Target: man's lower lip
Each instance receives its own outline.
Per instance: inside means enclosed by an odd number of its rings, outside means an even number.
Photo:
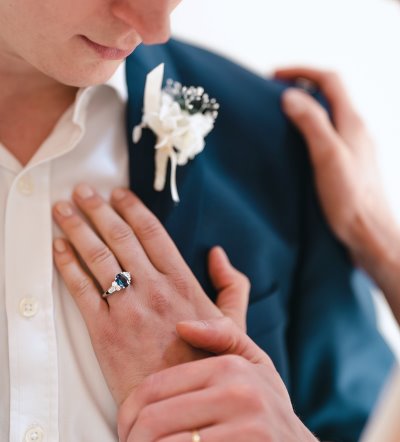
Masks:
[[[111,48],[99,45],[100,44],[95,43],[86,37],[84,36],[80,36],[86,43],[90,47],[96,51],[102,58],[110,60],[121,60],[127,57],[132,53],[134,49],[127,51],[120,50],[116,48]]]

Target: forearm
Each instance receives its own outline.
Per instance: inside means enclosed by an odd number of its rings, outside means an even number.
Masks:
[[[363,222],[362,233],[358,235],[358,246],[355,246],[352,251],[354,256],[358,262],[374,280],[385,296],[390,306],[397,321],[400,325],[400,229],[395,220],[388,216],[384,217],[380,216],[380,220],[370,218],[368,222]]]
[[[372,261],[369,266],[370,270],[366,267],[367,270],[371,275],[378,286],[383,292],[398,323],[400,324],[400,257],[393,257],[389,252],[386,256],[382,257],[382,260]],[[400,250],[400,238],[397,242],[397,247]],[[392,247],[396,247],[394,243]]]

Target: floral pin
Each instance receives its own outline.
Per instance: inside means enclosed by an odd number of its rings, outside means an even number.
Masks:
[[[166,87],[162,88],[164,72],[164,64],[161,64],[147,75],[144,99],[144,111],[141,124],[137,125],[133,131],[133,142],[138,143],[142,135],[142,129],[149,128],[154,132],[157,137],[155,148],[155,169],[154,189],[161,192],[165,187],[168,161],[171,161],[171,173],[170,182],[172,200],[178,204],[179,198],[176,181],[176,167],[185,165],[205,148],[205,138],[212,130],[218,114],[219,105],[215,99],[210,99],[202,87],[187,87],[171,80],[167,80]]]

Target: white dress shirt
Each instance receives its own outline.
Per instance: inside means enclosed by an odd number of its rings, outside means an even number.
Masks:
[[[55,267],[52,254],[52,241],[55,236],[64,236],[52,219],[51,208],[59,199],[70,199],[73,188],[77,183],[85,181],[92,185],[107,199],[115,186],[129,186],[128,148],[126,139],[125,116],[127,93],[125,79],[125,64],[122,63],[113,78],[105,84],[80,89],[73,104],[64,114],[29,163],[24,168],[0,143],[0,251],[0,377],[0,441],[25,442],[113,442],[118,440],[116,429],[116,406],[107,387],[91,345],[86,327],[79,311]]]

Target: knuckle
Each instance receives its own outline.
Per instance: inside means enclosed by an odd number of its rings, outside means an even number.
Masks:
[[[159,222],[155,216],[148,214],[144,216],[142,222],[138,222],[138,232],[140,235],[144,240],[148,240],[153,238],[161,233],[161,226]]]
[[[226,373],[235,374],[242,373],[246,370],[248,365],[246,361],[243,357],[235,355],[226,355],[220,356],[219,363],[219,369],[222,374]]]
[[[247,384],[235,384],[228,387],[226,393],[229,399],[237,403],[244,404],[244,403],[248,404],[254,400],[255,393],[254,388]]]
[[[87,294],[90,289],[92,285],[91,280],[87,277],[82,279],[72,281],[71,284],[71,289],[75,296],[79,298]]]
[[[180,272],[173,272],[175,273],[171,274],[173,285],[174,290],[175,290],[180,294],[187,298],[189,298],[191,293],[193,290],[192,284],[190,282],[187,277]]]
[[[249,388],[249,389],[252,393],[251,397],[246,396],[247,404],[248,409],[250,409],[254,411],[254,413],[260,412],[264,412],[265,410],[265,404],[264,399],[259,393],[259,389],[256,390],[255,388]]]
[[[110,225],[109,230],[109,237],[111,241],[116,242],[121,242],[123,243],[130,240],[131,239],[133,235],[133,231],[132,230],[128,225],[123,222],[115,222]]]
[[[109,248],[104,245],[97,245],[89,250],[88,253],[88,257],[89,261],[96,265],[104,263],[110,260],[111,260],[112,256],[113,256]]]
[[[170,304],[170,300],[166,292],[166,291],[161,288],[157,287],[155,287],[149,291],[149,303],[151,308],[155,311],[161,314],[165,313],[169,310]]]
[[[225,330],[232,330],[232,328],[237,328],[236,323],[231,317],[227,316],[223,316],[220,320],[221,325],[223,326]]]
[[[143,429],[147,430],[146,433],[148,432],[150,433],[157,419],[158,414],[154,405],[150,404],[143,407],[140,411],[138,415],[137,421],[137,425],[141,427],[141,429]]]
[[[261,394],[258,393],[259,389],[247,383],[239,384],[230,387],[227,393],[229,400],[241,406],[245,405],[247,411],[254,413],[259,413],[265,411],[265,404]]]

